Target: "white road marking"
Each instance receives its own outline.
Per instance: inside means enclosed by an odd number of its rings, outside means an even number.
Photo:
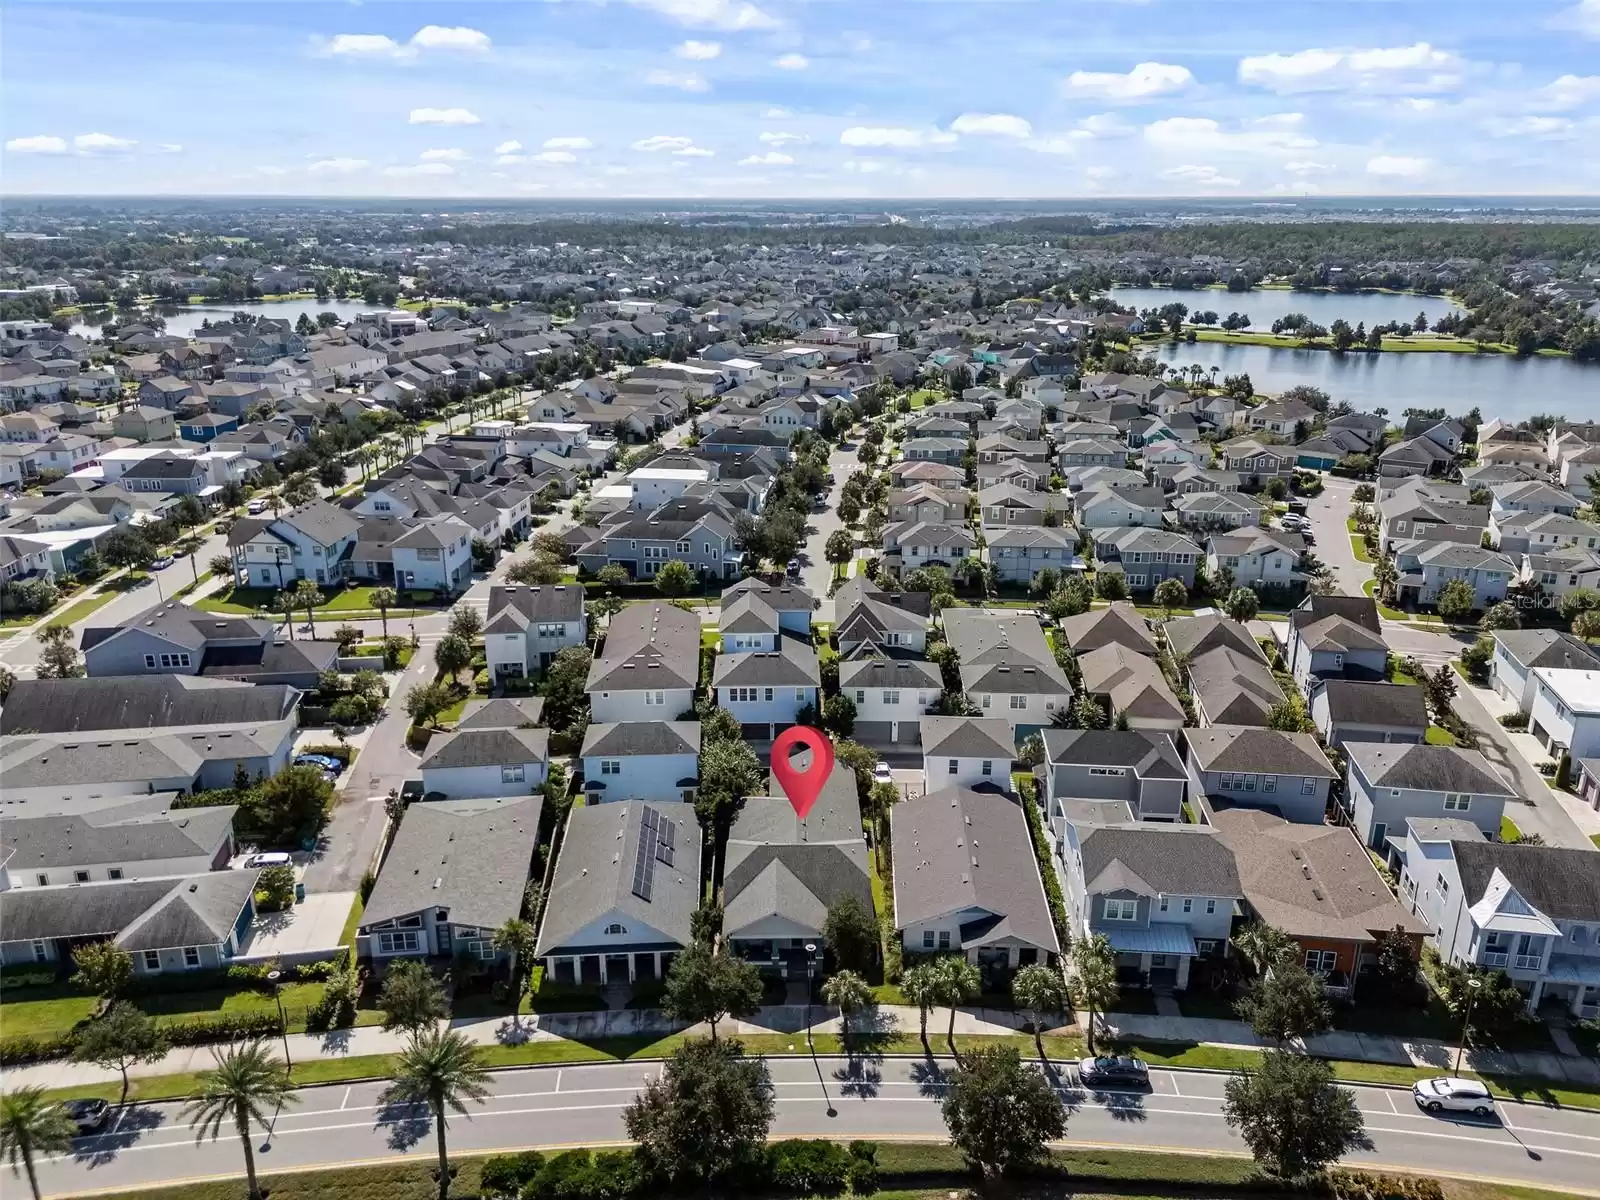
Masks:
[[[556,1077],[556,1082],[554,1090],[559,1093],[562,1089],[562,1080],[564,1072],[564,1069],[558,1069]]]
[[[1167,1072],[1168,1076],[1172,1084],[1174,1090],[1174,1094],[1181,1097],[1183,1094],[1178,1084],[1176,1074],[1172,1072]]]
[[[341,1111],[345,1109],[348,1104],[353,1087],[347,1087],[344,1093],[340,1108]]]
[[[1392,1093],[1385,1093],[1391,1109],[1396,1116],[1400,1115],[1399,1109],[1395,1104]]]

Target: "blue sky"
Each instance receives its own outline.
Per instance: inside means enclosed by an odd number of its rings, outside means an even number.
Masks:
[[[1600,0],[1278,0],[515,0],[448,3],[8,0],[0,69],[0,186],[6,193],[583,197],[1002,197],[1600,193]]]

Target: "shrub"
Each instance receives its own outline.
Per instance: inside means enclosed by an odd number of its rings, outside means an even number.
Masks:
[[[772,1189],[797,1195],[836,1195],[845,1190],[852,1159],[844,1148],[833,1142],[795,1139],[774,1143],[767,1148],[767,1168]]]
[[[485,1196],[495,1200],[502,1198],[519,1196],[527,1184],[537,1175],[545,1160],[544,1155],[537,1151],[527,1151],[519,1153],[490,1156],[483,1164],[481,1174],[481,1187]]]
[[[16,1066],[70,1056],[78,1040],[71,1034],[52,1035],[20,1035],[0,1039],[0,1066]]]
[[[1505,729],[1517,731],[1524,731],[1528,728],[1530,719],[1528,714],[1517,712],[1518,713],[1503,714],[1497,720]]]
[[[625,1200],[646,1190],[647,1176],[632,1151],[591,1152],[587,1150],[572,1150],[554,1156],[543,1162],[532,1179],[525,1184],[520,1195],[526,1200]]]
[[[53,968],[25,965],[0,968],[0,990],[8,990],[49,985],[55,983],[57,976]]]
[[[243,1040],[260,1036],[278,1036],[282,1031],[282,1026],[275,1011],[270,1013],[238,1013],[189,1018],[183,1021],[163,1025],[163,1031],[174,1046],[201,1045],[217,1042]]]
[[[299,753],[303,754],[315,754],[337,759],[348,767],[356,752],[352,746],[335,743],[306,745]]]

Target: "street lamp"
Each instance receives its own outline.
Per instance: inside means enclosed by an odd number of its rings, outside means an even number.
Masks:
[[[1454,1073],[1459,1075],[1461,1068],[1462,1060],[1470,1030],[1470,1020],[1474,1001],[1477,993],[1483,985],[1482,978],[1474,978],[1467,981],[1468,993],[1468,999],[1465,1013],[1462,1038],[1458,1048],[1454,1066]]]
[[[282,970],[274,969],[267,973],[267,980],[272,986],[280,1020],[280,1027],[285,1055],[286,1071],[292,1068],[289,1044],[287,1038],[287,1022],[281,1000],[280,984],[282,977]]]
[[[806,963],[806,976],[807,986],[805,1004],[805,1017],[806,1035],[808,1047],[813,1047],[812,1032],[809,1019],[809,1012],[811,1001],[814,959],[816,945],[808,942],[803,946],[807,956]]]

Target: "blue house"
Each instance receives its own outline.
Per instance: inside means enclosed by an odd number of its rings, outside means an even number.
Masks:
[[[222,413],[206,412],[182,420],[178,426],[181,439],[205,444],[209,443],[219,436],[237,431],[240,422],[237,416]]]

